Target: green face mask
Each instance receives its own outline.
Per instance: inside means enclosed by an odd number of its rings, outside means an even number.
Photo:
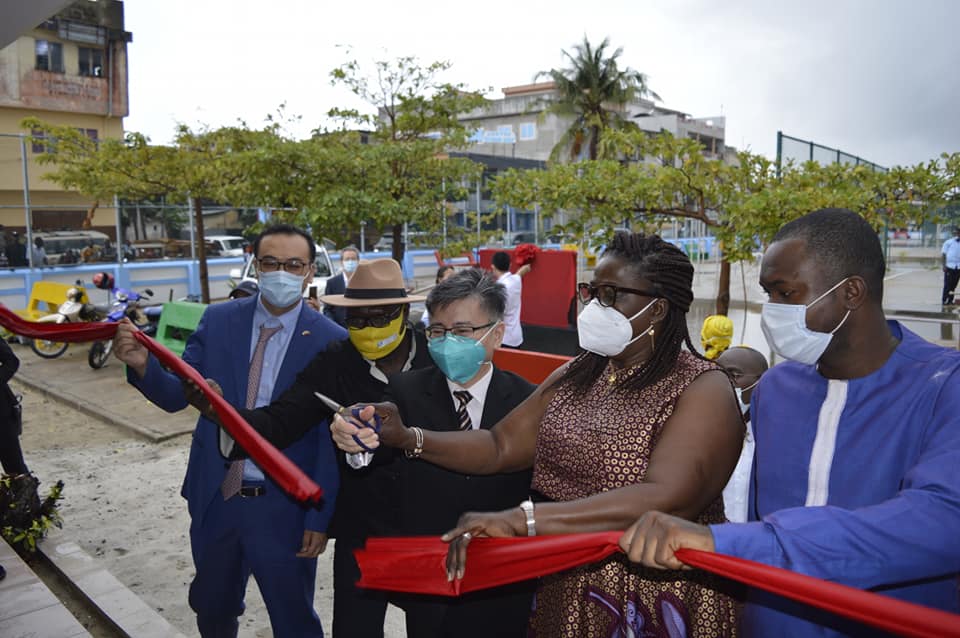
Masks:
[[[398,317],[382,328],[368,326],[359,329],[349,328],[349,339],[357,350],[365,359],[373,361],[383,358],[393,352],[401,343],[406,331],[403,312]]]

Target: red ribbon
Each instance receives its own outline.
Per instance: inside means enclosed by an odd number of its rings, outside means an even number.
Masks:
[[[199,373],[168,349],[139,331],[135,336],[161,363],[179,377],[193,381],[210,402],[225,429],[248,454],[253,461],[285,491],[300,502],[318,502],[322,496],[322,489],[288,458],[274,447],[248,424],[227,401],[210,387]],[[0,325],[17,334],[32,338],[74,343],[113,339],[118,324],[106,322],[68,323],[60,324],[31,322],[23,319],[0,303]]]
[[[470,543],[468,565],[462,580],[450,582],[446,579],[445,562],[448,546],[437,537],[387,538],[371,538],[364,549],[354,551],[362,573],[359,586],[375,589],[452,596],[538,577],[599,561],[619,551],[618,541],[623,532],[599,532],[554,536],[505,538],[477,538]],[[943,637],[960,638],[960,616],[739,558],[689,549],[679,549],[675,555],[684,563],[899,635],[922,638]]]

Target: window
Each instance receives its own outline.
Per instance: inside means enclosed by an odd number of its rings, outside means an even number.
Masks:
[[[522,141],[528,141],[535,140],[537,136],[535,123],[530,122],[528,123],[521,123],[519,126],[519,139]]]
[[[83,47],[79,47],[79,75],[90,77],[103,77],[103,60],[104,54],[103,49]]]
[[[43,131],[39,129],[32,129],[31,134],[33,138],[31,143],[32,145],[32,153],[37,154],[47,152],[48,146],[51,145],[47,142],[47,138]]]
[[[63,45],[60,43],[37,39],[35,43],[36,64],[35,68],[38,70],[62,73],[64,72],[63,59]]]

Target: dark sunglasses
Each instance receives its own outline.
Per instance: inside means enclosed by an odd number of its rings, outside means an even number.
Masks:
[[[348,328],[358,329],[362,329],[366,327],[382,328],[387,326],[398,317],[403,311],[403,305],[398,305],[395,310],[388,313],[371,316],[347,316],[345,322]]]
[[[614,306],[616,302],[618,293],[622,292],[656,298],[659,297],[655,292],[616,286],[608,284],[595,285],[590,283],[579,283],[577,286],[577,294],[581,303],[586,304],[595,298],[601,306],[608,307]]]

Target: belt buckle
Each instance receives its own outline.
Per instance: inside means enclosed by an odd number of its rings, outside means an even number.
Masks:
[[[266,491],[264,486],[244,486],[240,488],[239,495],[243,498],[251,498],[258,497],[264,495]]]

